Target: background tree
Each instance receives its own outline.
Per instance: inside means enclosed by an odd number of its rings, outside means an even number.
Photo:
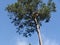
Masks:
[[[31,43],[28,44],[31,45]]]
[[[55,12],[56,11],[55,8],[56,10],[55,4],[52,0],[48,0],[48,2],[46,3],[43,2],[43,0],[16,0],[18,1],[13,4],[7,6],[6,8],[9,13],[10,19],[12,19],[12,23],[14,23],[14,24],[17,28],[18,30],[16,31],[20,34],[23,34],[23,36],[27,37],[32,35],[32,33],[37,32],[38,37],[39,41],[39,45],[42,45],[42,41],[41,37],[40,28],[42,24],[41,23],[42,21],[49,22],[51,16],[51,12]]]

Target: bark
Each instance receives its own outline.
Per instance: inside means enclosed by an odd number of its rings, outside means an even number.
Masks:
[[[42,45],[42,41],[41,37],[40,26],[36,18],[35,17],[35,21],[37,30],[36,30],[38,35],[39,43],[39,45]]]

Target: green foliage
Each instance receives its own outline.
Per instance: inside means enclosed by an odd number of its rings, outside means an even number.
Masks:
[[[20,34],[23,34],[25,37],[30,36],[32,36],[30,35],[36,31],[36,24],[34,19],[37,18],[39,24],[40,23],[41,25],[41,21],[44,21],[45,19],[45,22],[49,22],[51,16],[51,12],[55,12],[56,10],[55,3],[51,0],[49,0],[47,4],[42,2],[42,0],[16,0],[18,1],[13,4],[7,6],[6,8],[7,10],[11,15],[9,15],[10,17],[11,20],[12,18],[12,23],[14,23],[15,27],[16,25],[18,30],[16,31]],[[36,15],[37,14],[39,15]],[[22,30],[23,29],[25,30]]]

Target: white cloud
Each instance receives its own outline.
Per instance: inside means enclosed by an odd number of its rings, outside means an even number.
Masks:
[[[17,45],[27,45],[27,42],[23,41],[19,41],[18,40]]]
[[[59,45],[58,41],[57,43],[56,40],[47,38],[48,37],[42,36],[43,38],[43,45]],[[17,40],[17,44],[15,45],[28,45],[29,43],[27,39],[23,37],[18,37]],[[36,42],[37,45],[38,45],[40,44]],[[33,45],[35,43],[31,44]],[[31,38],[32,38],[32,37],[31,36]],[[37,39],[37,41],[38,41],[38,40]]]
[[[17,40],[17,41],[16,45],[28,45],[27,40],[27,39],[22,37],[18,37]]]
[[[44,45],[59,45],[57,42],[49,39],[47,39],[44,41]]]
[[[59,45],[59,44],[56,40],[47,38],[43,36],[43,45]]]

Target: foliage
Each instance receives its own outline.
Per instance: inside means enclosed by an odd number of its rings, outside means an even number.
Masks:
[[[51,0],[48,1],[47,4],[45,3],[41,0],[16,0],[18,1],[13,4],[7,6],[6,8],[7,10],[10,14],[9,17],[10,15],[10,19],[12,19],[12,23],[14,23],[15,27],[16,25],[18,30],[16,31],[20,34],[24,34],[22,35],[26,37],[29,36],[31,36],[32,33],[36,32],[36,24],[34,19],[37,18],[39,24],[40,23],[41,25],[41,21],[44,21],[45,19],[45,22],[49,22],[51,16],[51,12],[55,12],[56,10],[55,3]],[[39,15],[36,15],[37,14]]]
[[[28,44],[31,45],[31,43]]]

